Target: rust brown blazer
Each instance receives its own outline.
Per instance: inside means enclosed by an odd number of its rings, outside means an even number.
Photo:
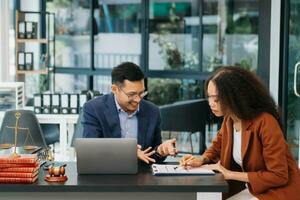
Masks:
[[[247,185],[251,193],[259,199],[264,200],[293,200],[300,199],[300,171],[286,143],[280,127],[276,119],[271,115],[267,113],[263,113],[258,116],[254,120],[242,121],[242,145],[241,149],[242,153],[242,169],[244,172],[248,172],[249,183]],[[205,151],[204,155],[214,162],[220,161],[223,166],[230,170],[234,170],[232,152],[233,138],[233,120],[229,117],[225,117],[221,128],[211,146]],[[230,196],[237,192],[237,187],[246,185],[242,182],[234,182],[239,184],[234,184],[229,181],[229,192]]]

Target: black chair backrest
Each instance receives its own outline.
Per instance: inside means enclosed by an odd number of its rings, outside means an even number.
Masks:
[[[18,111],[21,115],[19,119],[19,127],[22,128],[26,128],[27,130],[25,130],[19,129],[17,137],[17,146],[30,145],[42,147],[47,147],[40,125],[38,121],[34,112],[29,110],[8,110],[10,111],[6,111],[2,122],[0,133],[0,144],[8,143],[13,144],[14,144],[15,133],[15,129],[7,127],[15,127],[16,125],[16,117],[15,115]],[[31,139],[29,135],[28,136],[28,128],[31,136]]]
[[[83,115],[83,111],[81,110],[79,114],[79,115],[76,126],[75,127],[74,133],[72,139],[71,144],[72,148],[74,146],[74,142],[76,138],[82,138],[83,136],[83,127],[81,123]]]
[[[209,119],[209,108],[208,103],[206,99],[197,99],[199,100],[194,100],[182,101],[175,103],[167,105],[161,106],[160,110],[162,122],[161,123],[161,130],[170,131],[186,131],[190,132],[205,131],[205,126]]]

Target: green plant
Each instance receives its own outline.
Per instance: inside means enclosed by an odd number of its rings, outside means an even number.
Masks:
[[[39,75],[39,86],[38,84],[39,89],[38,87],[39,92],[43,92],[49,90],[48,83],[48,78],[47,76],[49,75]]]
[[[168,104],[172,103],[178,100],[180,95],[179,96],[180,86],[181,84],[179,80],[171,79],[149,79],[148,81],[149,89],[148,87],[149,94],[147,97],[148,99],[157,105],[161,105]]]

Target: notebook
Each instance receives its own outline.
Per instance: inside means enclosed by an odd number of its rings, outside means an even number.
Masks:
[[[77,138],[74,143],[75,151],[76,149],[77,167],[77,173],[80,174],[137,174],[137,143],[136,139],[128,138]]]
[[[212,170],[199,167],[200,168],[192,168],[186,169],[180,166],[181,165],[176,165],[158,164],[152,164],[152,174],[155,175],[213,175],[215,174]]]

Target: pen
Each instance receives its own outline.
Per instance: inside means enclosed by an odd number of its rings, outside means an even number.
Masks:
[[[178,166],[174,167],[174,170],[180,170],[185,169],[181,166]]]
[[[176,157],[177,153],[176,152],[177,149],[175,144],[173,144],[173,149],[174,155],[172,156]]]
[[[188,162],[193,160],[195,157],[191,156],[191,157],[184,161],[181,166],[186,166]]]

